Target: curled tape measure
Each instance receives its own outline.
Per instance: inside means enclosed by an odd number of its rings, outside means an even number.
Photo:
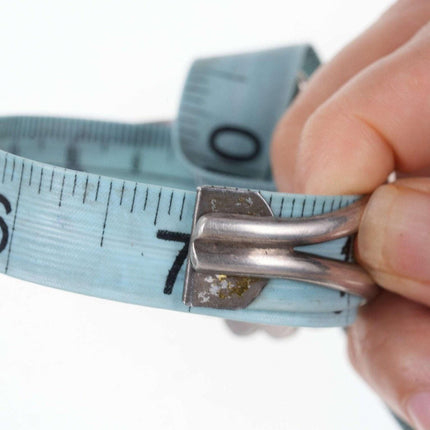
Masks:
[[[258,323],[298,326],[346,326],[354,320],[358,306],[364,302],[362,297],[315,284],[332,285],[321,281],[323,275],[329,278],[325,259],[312,259],[298,250],[290,261],[290,279],[279,279],[282,274],[270,272],[257,292],[253,288],[265,274],[255,270],[251,277],[232,264],[248,245],[228,254],[236,242],[234,238],[208,252],[206,237],[210,237],[210,224],[197,233],[200,214],[229,212],[234,219],[236,208],[245,217],[272,216],[297,220],[346,208],[357,199],[353,196],[323,197],[275,193],[270,171],[269,146],[275,124],[298,92],[301,77],[311,75],[319,63],[314,51],[308,46],[293,46],[285,48],[195,61],[185,84],[177,120],[171,123],[124,124],[71,119],[27,117],[6,117],[0,119],[0,270],[8,275],[41,284],[84,294],[131,303]],[[307,253],[344,261],[351,260],[351,237],[343,237],[317,244],[318,240],[305,241]],[[284,248],[257,237],[260,256]],[[298,260],[307,265],[309,278],[297,276],[295,264]],[[251,250],[246,255],[249,270],[260,263]],[[199,189],[196,203],[196,185],[217,185]],[[320,232],[311,237],[331,239]],[[182,299],[186,271],[185,304]],[[241,189],[225,189],[220,186],[237,187]],[[228,255],[222,263],[219,255]],[[256,194],[247,189],[263,190]],[[231,203],[225,205],[227,193]],[[357,283],[364,282],[359,273]],[[188,261],[189,249],[194,251]]]

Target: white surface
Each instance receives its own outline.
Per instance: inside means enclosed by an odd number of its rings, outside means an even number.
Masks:
[[[275,341],[262,334],[244,338],[233,337],[220,320],[117,303],[67,293],[0,276],[0,430],[31,429],[55,430],[64,429],[267,429],[310,430],[397,429],[385,408],[353,372],[346,359],[344,335],[340,330],[302,330],[294,338]],[[261,2],[219,0],[211,2],[185,0],[119,1],[96,0],[50,1],[27,0],[13,1],[0,0],[0,114],[27,113],[81,116],[132,121],[174,117],[186,69],[193,57],[275,46],[300,41],[312,41],[324,61],[373,21],[390,2],[381,0],[355,2],[342,0],[265,1]]]

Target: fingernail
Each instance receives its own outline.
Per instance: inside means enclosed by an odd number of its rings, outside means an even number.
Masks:
[[[426,281],[430,280],[430,255],[428,251],[428,247],[430,232],[430,194],[408,188],[391,185],[387,185],[380,188],[373,194],[363,217],[358,238],[358,246],[360,258],[367,264],[377,270],[384,270],[411,279]]]
[[[412,396],[408,402],[407,407],[407,411],[411,419],[413,424],[417,430],[430,430],[430,392],[422,392],[416,394]]]

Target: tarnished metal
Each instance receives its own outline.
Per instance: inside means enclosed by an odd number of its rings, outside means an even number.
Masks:
[[[369,276],[359,265],[321,257],[294,250],[295,246],[313,244],[348,236],[356,232],[368,198],[363,198],[351,205],[332,213],[304,218],[274,218],[269,206],[258,192],[211,187],[203,187],[199,190],[194,220],[194,226],[191,238],[184,294],[184,300],[187,305],[232,309],[246,307],[260,292],[270,278],[285,278],[314,283],[360,296],[367,300],[377,294],[378,288]]]

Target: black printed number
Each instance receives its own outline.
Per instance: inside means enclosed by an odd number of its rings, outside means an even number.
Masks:
[[[180,249],[168,273],[165,283],[164,290],[163,289],[164,294],[170,295],[172,293],[175,282],[179,272],[187,256],[189,243],[190,239],[190,234],[183,233],[170,231],[166,230],[157,230],[157,238],[163,240],[179,242],[183,242],[184,246]]]
[[[261,144],[257,136],[252,131],[236,126],[222,126],[214,130],[209,137],[209,145],[212,150],[224,159],[236,161],[249,161],[255,159],[259,154],[261,150]],[[235,154],[222,148],[219,143],[219,139],[223,136],[229,136],[233,135],[240,136],[247,142],[250,147],[248,153],[240,154]]]
[[[2,234],[1,240],[0,243],[0,253],[6,248],[9,238],[9,232],[8,227],[6,223],[3,218],[4,217],[0,217],[0,227]],[[4,208],[7,215],[11,212],[11,205],[9,201],[4,195],[0,194],[0,203]]]

